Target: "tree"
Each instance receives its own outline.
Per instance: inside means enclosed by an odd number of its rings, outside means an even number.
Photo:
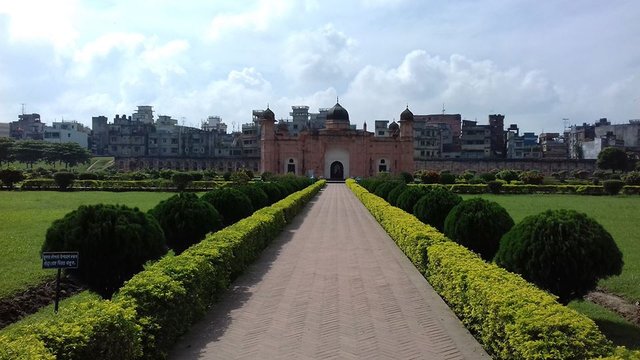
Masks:
[[[76,251],[80,253],[79,269],[69,269],[70,274],[80,280],[91,289],[106,298],[110,297],[124,282],[141,270],[147,261],[157,259],[166,252],[165,240],[162,230],[156,220],[150,215],[146,214],[135,208],[131,208],[121,205],[84,205],[53,222],[47,231],[42,251]]]
[[[15,142],[14,140],[10,138],[0,137],[0,165],[4,164],[2,162],[7,163],[13,160],[13,147]]]
[[[12,149],[14,158],[18,161],[25,164],[31,168],[34,163],[43,159],[45,147],[43,145],[44,142],[40,141],[26,140],[24,141],[16,141]]]
[[[574,299],[579,298],[595,288],[599,279],[621,273],[623,262],[621,253],[612,237],[598,222],[584,214],[571,210],[562,209],[558,210],[549,210],[536,215],[528,216],[504,235],[494,260],[499,265],[510,271],[519,273],[526,279],[558,296],[560,302],[565,304]]]
[[[0,169],[0,182],[6,186],[12,189],[14,184],[23,180],[24,178],[23,173],[19,170],[8,168],[10,169]]]
[[[74,181],[76,177],[75,174],[68,172],[56,172],[53,176],[54,181],[55,181],[58,186],[62,191],[66,190],[71,186]]]
[[[617,170],[625,171],[627,167],[628,157],[624,150],[617,148],[611,147],[607,147],[601,151],[598,155],[597,160],[597,164],[598,168],[603,169],[610,169],[614,172]]]

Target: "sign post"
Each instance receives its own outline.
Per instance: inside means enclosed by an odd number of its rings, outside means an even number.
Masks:
[[[57,269],[56,292],[54,310],[56,314],[58,312],[59,304],[60,278],[62,269],[73,269],[78,268],[79,260],[79,252],[42,252],[42,269]]]

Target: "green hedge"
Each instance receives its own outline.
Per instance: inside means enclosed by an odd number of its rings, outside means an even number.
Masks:
[[[50,359],[54,357],[68,359],[127,359],[140,358],[155,359],[164,357],[176,339],[188,329],[191,324],[213,305],[219,294],[228,287],[232,280],[248,266],[306,203],[326,184],[323,180],[312,185],[220,231],[210,234],[201,242],[191,247],[178,256],[168,256],[151,265],[128,281],[110,301],[91,301],[66,309],[50,321],[20,327],[8,334],[0,335],[0,359],[32,358]]]
[[[607,195],[602,185],[526,185],[503,184],[499,191],[504,194],[532,194],[536,193],[551,194],[567,194],[590,195]],[[432,185],[413,185],[416,186],[426,186],[430,187],[437,186],[444,186],[455,193],[462,194],[478,194],[491,193],[490,187],[486,184],[460,184],[446,185],[434,184]],[[640,194],[640,186],[624,186],[620,193],[630,195],[636,195]]]
[[[170,180],[162,179],[151,179],[147,180],[75,180],[69,188],[75,190],[106,191],[173,191],[177,190],[177,186]],[[23,181],[20,187],[21,190],[58,190],[59,188],[53,179],[44,179],[31,179]],[[222,181],[192,181],[186,186],[186,190],[199,191],[210,190],[226,186],[229,183]]]
[[[465,248],[451,241],[431,227],[420,222],[412,215],[393,207],[380,198],[368,192],[352,180],[347,180],[347,184],[439,294],[491,355],[501,359],[584,359],[612,355],[613,347],[600,331],[592,320],[558,303],[553,296],[537,288],[520,277],[485,261]]]

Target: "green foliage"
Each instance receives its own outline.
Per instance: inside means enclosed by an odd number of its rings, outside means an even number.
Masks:
[[[435,184],[439,182],[440,180],[440,175],[436,172],[434,171],[422,170],[416,173],[416,177],[419,177],[421,183],[426,184]]]
[[[89,287],[104,297],[108,297],[133,275],[141,270],[145,262],[158,258],[166,252],[165,239],[160,227],[154,218],[138,210],[121,205],[84,205],[53,222],[46,234],[46,238],[41,251],[78,251],[80,255],[80,265],[78,269],[70,269],[69,272]]]
[[[520,274],[526,279],[558,296],[561,303],[568,303],[570,300],[580,298],[590,291],[594,289],[599,279],[620,274],[622,269],[622,254],[609,233],[593,219],[582,213],[563,209],[559,210],[549,210],[537,215],[527,217],[505,234],[495,258],[497,264],[509,270]]]
[[[401,180],[408,184],[413,182],[414,180],[414,179],[413,175],[407,172],[401,172],[399,175]]]
[[[269,205],[269,197],[261,187],[253,184],[244,185],[235,187],[238,190],[246,195],[250,200],[254,210],[257,210]]]
[[[13,160],[13,149],[12,149],[15,141],[11,138],[4,137],[0,137],[0,165],[4,164],[2,163],[7,163]]]
[[[512,181],[520,179],[519,178],[519,172],[515,170],[502,170],[497,173],[496,174],[496,178],[502,180],[506,181],[508,183]]]
[[[273,173],[266,171],[261,174],[261,179],[266,182],[269,181],[271,181],[273,179],[274,175]]]
[[[202,196],[202,200],[206,201],[212,205],[220,213],[224,225],[227,226],[232,224],[252,214],[253,212],[253,207],[249,198],[243,193],[233,188],[221,188],[206,193]]]
[[[475,198],[461,202],[452,209],[447,216],[444,223],[444,233],[451,239],[477,253],[486,260],[491,260],[494,256],[499,246],[501,237],[514,226],[514,221],[504,208],[497,203],[479,198]]]
[[[57,172],[53,174],[53,179],[58,187],[59,187],[59,189],[63,191],[68,189],[73,183],[76,177],[75,174],[68,172]]]
[[[627,167],[628,163],[628,159],[627,155],[623,149],[611,147],[607,147],[601,151],[598,155],[597,160],[597,164],[598,168],[607,170],[608,169],[615,171],[618,170],[624,171]]]
[[[376,187],[376,189],[375,194],[380,197],[386,199],[389,193],[392,190],[400,184],[400,182],[398,181],[388,181]]]
[[[482,173],[477,176],[485,183],[496,180],[496,176],[495,173],[490,172],[488,173]]]
[[[390,191],[386,200],[387,200],[390,205],[395,206],[396,206],[398,198],[404,191],[407,187],[408,186],[404,183],[399,183],[395,188]]]
[[[408,186],[398,197],[396,202],[396,206],[409,213],[412,215],[415,204],[426,194],[431,191],[430,188],[421,186]]]
[[[624,177],[624,181],[626,185],[636,186],[640,185],[640,171],[632,171],[627,173]]]
[[[456,176],[448,172],[442,172],[438,175],[440,176],[440,181],[439,179],[440,184],[454,184],[456,179]]]
[[[55,360],[56,358],[52,353],[48,351],[43,342],[33,335],[27,335],[12,340],[9,336],[0,335],[0,360],[13,360],[18,359],[41,360]]]
[[[446,189],[441,187],[435,187],[420,199],[415,205],[413,213],[419,220],[434,227],[440,231],[442,231],[444,227],[444,222],[447,215],[451,210],[454,207],[462,201],[462,198],[458,195],[454,194]]]
[[[391,237],[449,305],[455,313],[494,358],[501,359],[585,359],[609,355],[614,349],[591,320],[557,303],[554,298],[515,275],[485,262],[465,248],[451,242],[434,229],[417,221],[414,217],[391,206],[376,196],[368,192],[351,180],[347,180],[347,184]]]
[[[619,193],[622,189],[624,186],[624,182],[620,180],[606,180],[602,182],[604,190],[607,194],[611,195],[615,195]]]
[[[0,181],[3,185],[8,187],[12,189],[14,184],[24,180],[24,176],[22,171],[14,169],[8,168],[6,169],[0,169]]]
[[[234,172],[230,175],[230,181],[231,181],[235,184],[240,185],[244,185],[248,183],[251,179],[245,170],[239,170]]]
[[[493,181],[489,181],[487,184],[487,186],[490,192],[494,194],[499,194],[501,193],[504,182],[505,181],[495,180]]]
[[[268,198],[268,204],[272,204],[284,198],[286,196],[282,192],[279,186],[275,185],[274,183],[268,182],[259,182],[255,184],[267,194]]]
[[[544,175],[538,171],[534,170],[528,170],[530,171],[525,171],[520,173],[519,178],[525,184],[536,185],[540,185],[542,184],[544,179]]]
[[[184,191],[189,184],[193,181],[191,174],[184,172],[176,172],[171,175],[171,180],[176,187],[179,191]]]
[[[190,246],[202,240],[207,233],[218,230],[222,228],[222,222],[221,217],[216,209],[209,203],[200,199],[194,193],[182,193],[162,201],[154,208],[148,211],[159,223],[164,233],[167,245],[178,254],[182,252]]]
[[[78,175],[78,179],[81,180],[99,180],[99,175],[95,173],[87,172],[83,172]]]
[[[230,181],[231,179],[231,175],[233,174],[229,171],[228,171],[224,173],[223,172],[223,177],[224,181]]]

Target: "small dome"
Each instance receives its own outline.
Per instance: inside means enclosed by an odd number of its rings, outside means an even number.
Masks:
[[[272,110],[271,111],[268,107],[263,113],[263,118],[267,120],[275,121],[275,115]]]
[[[412,121],[414,120],[414,116],[412,112],[407,108],[401,113],[400,117],[400,120],[403,121]]]
[[[388,127],[391,132],[398,131],[400,127],[399,124],[394,121],[391,123],[390,123]]]
[[[332,107],[332,108],[328,110],[327,116],[327,120],[342,121],[350,122],[349,121],[349,115],[346,109],[345,109],[338,103]]]

